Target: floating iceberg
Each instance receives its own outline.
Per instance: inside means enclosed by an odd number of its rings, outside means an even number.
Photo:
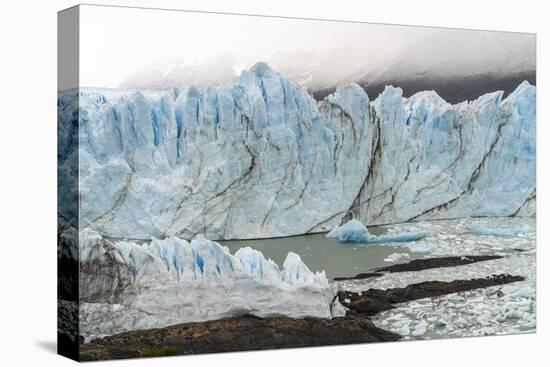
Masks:
[[[321,101],[316,101],[305,89],[262,62],[244,72],[231,84],[198,89],[193,87],[165,90],[112,90],[87,88],[60,93],[58,102],[59,126],[59,184],[78,189],[78,193],[62,192],[60,214],[63,218],[79,218],[81,224],[111,237],[124,238],[178,237],[193,238],[200,232],[213,239],[237,239],[274,237],[325,232],[349,217],[370,225],[432,219],[442,219],[478,216],[533,216],[535,212],[535,122],[536,88],[525,81],[505,99],[501,91],[487,94],[473,100],[450,105],[434,92],[421,92],[404,99],[401,89],[389,86],[373,101],[357,83],[341,86]],[[78,205],[69,197],[81,197]],[[71,185],[78,177],[78,185]]]
[[[277,316],[330,318],[338,310],[333,310],[334,293],[324,273],[312,273],[296,253],[289,253],[281,270],[277,264],[263,256],[260,252],[250,248],[241,248],[233,256],[226,247],[200,236],[190,242],[174,237],[163,240],[154,240],[149,244],[140,245],[124,241],[112,242],[91,229],[80,230],[80,288],[81,314],[80,333],[87,339],[133,330],[161,327],[178,323],[200,321],[247,314],[263,317]]]
[[[333,238],[337,239],[341,242],[366,242],[371,235],[369,234],[368,230],[362,223],[357,220],[353,219],[341,226],[337,226],[332,229],[326,236],[328,238]]]
[[[353,219],[341,226],[336,226],[325,236],[329,238],[334,238],[343,243],[357,243],[378,244],[396,242],[408,242],[420,240],[426,236],[422,233],[404,233],[393,236],[381,236],[371,235],[366,227],[360,222],[357,220]]]
[[[483,235],[500,236],[508,237],[509,236],[519,236],[526,235],[532,231],[531,227],[525,226],[517,228],[490,228],[485,226],[481,224],[474,223],[467,226],[468,231],[474,233]]]

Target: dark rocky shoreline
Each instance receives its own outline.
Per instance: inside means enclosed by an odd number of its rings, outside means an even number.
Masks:
[[[366,273],[360,273],[352,277],[338,277],[334,278],[335,281],[354,280],[383,276],[383,273],[392,273],[412,271],[419,271],[429,269],[466,265],[478,262],[499,259],[503,256],[493,255],[485,255],[477,256],[455,256],[420,259],[415,259],[405,263],[396,264],[385,267],[377,268],[374,272]]]
[[[320,346],[393,341],[400,340],[400,336],[375,326],[369,318],[379,312],[393,308],[395,304],[419,299],[515,282],[525,280],[520,276],[501,274],[488,277],[447,282],[431,281],[412,284],[403,288],[381,289],[370,289],[361,293],[341,291],[337,294],[340,303],[349,309],[345,316],[331,319],[293,319],[284,317],[260,318],[248,315],[218,320],[182,324],[156,329],[131,331],[99,339],[80,345],[80,360],[85,361],[196,354]],[[415,271],[439,267],[456,266],[500,258],[496,256],[464,256],[413,260],[407,263],[376,269],[380,272],[360,274],[351,279],[359,279],[377,276],[383,276],[383,272]]]
[[[304,319],[274,318],[264,319],[248,316],[194,323],[181,324],[158,329],[133,331],[95,340],[81,346],[80,353],[81,361],[151,357],[169,355],[180,355],[289,348],[378,342],[399,340],[400,336],[376,327],[368,318],[360,315],[350,315],[343,318],[325,319]]]
[[[486,278],[479,278],[467,280],[455,280],[450,282],[434,281],[428,281],[409,285],[403,288],[393,288],[384,290],[376,289],[369,289],[361,293],[342,291],[338,292],[337,296],[341,304],[350,309],[358,313],[372,316],[382,311],[394,308],[393,304],[406,302],[429,297],[435,297],[458,292],[471,290],[516,282],[524,280],[522,276],[515,276],[504,274],[490,276]]]
[[[428,269],[450,267],[465,265],[483,261],[494,260],[503,258],[502,256],[494,255],[483,255],[479,256],[462,256],[440,257],[424,259],[415,259],[406,263],[396,264],[385,267],[377,268],[375,272],[387,272],[391,273],[411,271],[419,271]]]

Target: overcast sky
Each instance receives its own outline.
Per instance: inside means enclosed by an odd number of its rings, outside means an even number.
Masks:
[[[91,6],[82,6],[80,24],[81,69],[80,82],[81,86],[112,87],[118,86],[128,75],[152,64],[165,64],[178,60],[186,62],[205,60],[227,52],[239,55],[246,59],[267,60],[276,52],[302,50],[328,50],[336,48],[346,50],[348,54],[341,54],[342,60],[362,62],[376,58],[388,51],[395,50],[423,37],[432,31],[428,28],[391,26],[360,23],[304,20],[173,11]]]
[[[323,68],[328,76],[331,72],[344,74],[358,66],[364,67],[402,51],[442,30],[437,28],[415,27],[348,22],[325,21],[174,11],[94,6],[82,6],[80,18],[80,85],[91,87],[117,87],[130,76],[152,65],[169,65],[175,62],[187,64],[208,60],[225,53],[237,55],[245,60],[264,61],[272,60],[273,56],[298,51],[315,51],[317,55],[324,52],[331,53],[329,66]],[[469,35],[474,43],[479,32],[461,31]],[[462,42],[467,48],[470,41]],[[501,47],[496,42],[495,47]]]

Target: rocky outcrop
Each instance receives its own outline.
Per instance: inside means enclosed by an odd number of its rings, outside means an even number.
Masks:
[[[384,276],[383,275],[385,274],[374,272],[370,272],[372,273],[360,273],[354,276],[350,277],[336,277],[332,280],[336,281],[353,280],[365,279]]]
[[[394,308],[393,304],[405,302],[423,298],[441,296],[447,294],[511,283],[526,280],[521,276],[517,276],[503,274],[499,275],[494,275],[490,277],[465,280],[455,280],[450,282],[434,281],[423,282],[409,285],[403,288],[395,288],[383,290],[377,289],[369,289],[360,293],[341,291],[337,294],[340,303],[353,312],[370,316],[374,315],[382,311]]]
[[[449,267],[472,264],[473,263],[483,261],[493,260],[502,258],[502,256],[496,255],[471,255],[467,256],[455,256],[420,259],[415,259],[405,263],[392,265],[385,267],[377,268],[375,272],[387,272],[391,273],[411,271],[417,271],[429,269]]]
[[[262,319],[254,317],[241,317],[197,323],[180,324],[160,329],[134,331],[100,339],[81,345],[80,359],[84,361],[131,358],[154,356],[176,355],[287,348],[291,348],[389,341],[399,340],[400,336],[376,327],[368,318],[356,316],[328,320],[276,318]]]
[[[335,277],[334,281],[357,280],[383,276],[383,273],[391,273],[411,271],[419,271],[428,269],[450,267],[471,264],[477,262],[499,259],[503,256],[495,255],[471,255],[469,256],[455,256],[420,259],[415,259],[405,263],[396,264],[385,267],[377,268],[374,272],[366,273],[360,273],[351,277]]]

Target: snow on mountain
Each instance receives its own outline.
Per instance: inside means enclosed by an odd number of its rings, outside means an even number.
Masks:
[[[259,252],[248,247],[239,249],[233,256],[227,248],[200,236],[190,242],[173,237],[162,240],[154,239],[151,243],[142,245],[125,241],[112,241],[102,237],[96,232],[87,228],[78,232],[69,230],[62,234],[61,248],[67,249],[77,241],[70,236],[78,236],[79,247],[80,334],[88,339],[131,330],[161,327],[177,323],[201,321],[250,314],[262,317],[281,316],[300,318],[307,317],[330,318],[334,294],[324,273],[312,273],[296,253],[289,253],[282,269]]]
[[[191,87],[162,91],[136,91],[81,89],[78,99],[69,92],[62,93],[59,100],[60,132],[60,185],[73,182],[78,171],[79,213],[71,200],[62,205],[61,216],[67,219],[79,215],[80,225],[110,236],[124,238],[178,237],[190,239],[201,233],[212,239],[239,239],[285,236],[325,231],[354,218],[368,225],[427,219],[455,218],[475,216],[535,216],[535,87],[524,81],[504,100],[502,91],[486,94],[471,102],[449,104],[434,92],[425,91],[403,99],[402,89],[389,86],[372,102],[361,87],[354,83],[338,87],[335,92],[318,103],[305,89],[262,62],[241,74],[235,83],[201,89]]]

